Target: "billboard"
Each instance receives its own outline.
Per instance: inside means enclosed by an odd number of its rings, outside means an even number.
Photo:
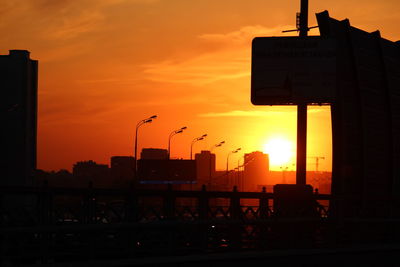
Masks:
[[[251,102],[256,105],[294,105],[302,103],[305,104],[319,104],[330,103],[335,100],[336,82],[336,49],[334,40],[317,36],[310,37],[257,37],[253,39],[252,46],[251,85]]]
[[[358,216],[357,212],[362,210],[363,216],[379,216],[390,214],[391,210],[382,207],[391,207],[390,198],[400,198],[400,47],[398,42],[394,42],[381,38],[379,31],[367,32],[352,26],[347,19],[341,21],[331,18],[328,12],[324,11],[316,15],[321,36],[301,37],[261,37],[253,39],[251,91],[252,104],[260,105],[327,104],[331,105],[333,162],[332,167],[332,194],[336,196],[344,196],[345,201],[332,202],[332,214],[337,212],[346,216]]]

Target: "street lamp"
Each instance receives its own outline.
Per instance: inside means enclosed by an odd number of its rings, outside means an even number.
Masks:
[[[198,141],[206,139],[204,138],[207,137],[207,134],[203,134],[203,135],[194,139],[193,140],[191,143],[190,158],[191,161],[192,159],[192,154],[193,144]]]
[[[147,123],[151,123],[153,120],[157,118],[157,115],[154,115],[150,117],[139,121],[136,126],[135,138],[134,155],[134,174],[136,180],[137,178],[137,150],[138,130],[140,126]]]
[[[211,163],[211,151],[215,148],[222,146],[225,142],[226,141],[221,141],[220,143],[216,144],[210,148],[209,166],[209,191],[211,188],[211,180],[212,176]]]
[[[221,141],[220,143],[216,144],[210,148],[210,153],[214,148],[222,146],[225,142],[226,141]]]
[[[227,175],[229,170],[228,168],[229,158],[229,157],[231,154],[239,152],[241,149],[242,148],[236,148],[238,149],[229,152],[227,156],[226,171]]]
[[[186,129],[188,128],[185,126],[183,127],[182,127],[179,129],[172,131],[169,136],[168,143],[168,159],[170,159],[170,144],[172,136],[176,135],[177,134],[181,133]]]

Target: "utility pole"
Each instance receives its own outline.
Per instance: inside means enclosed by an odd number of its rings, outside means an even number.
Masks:
[[[306,185],[306,160],[307,134],[307,103],[300,103],[297,107],[297,144],[296,167],[296,185]],[[308,0],[301,0],[300,14],[298,14],[298,23],[297,27],[299,31],[299,37],[307,37],[309,28],[308,27]]]

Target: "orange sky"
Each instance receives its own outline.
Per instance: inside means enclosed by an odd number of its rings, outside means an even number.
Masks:
[[[195,144],[195,151],[206,149],[223,140],[227,143],[216,150],[218,167],[223,169],[229,151],[242,147],[242,152],[260,151],[269,139],[278,136],[295,142],[296,130],[296,107],[254,107],[250,102],[250,72],[251,40],[256,36],[288,36],[280,31],[293,28],[300,0],[271,1],[267,0],[99,0],[29,0],[19,1],[5,0],[0,7],[0,54],[8,54],[9,49],[26,49],[31,51],[31,58],[39,60],[38,167],[46,170],[71,169],[73,162],[92,159],[100,163],[108,163],[111,155],[132,155],[135,125],[141,119],[156,114],[160,117],[153,123],[140,128],[139,149],[143,147],[167,148],[169,132],[184,126],[189,127],[185,133],[172,137],[172,157],[189,158],[191,140],[204,133],[208,134],[207,140]],[[397,0],[373,1],[332,0],[317,1],[310,0],[310,25],[316,25],[314,13],[329,9],[331,16],[337,19],[349,18],[352,25],[368,31],[380,30],[383,37],[392,40],[400,40],[400,6]],[[312,108],[309,114],[309,135],[308,156],[326,156],[320,163],[320,170],[328,170],[331,165],[331,150],[329,108]],[[309,159],[308,170],[314,170],[316,161]],[[234,163],[243,154],[229,157]],[[320,33],[315,29],[309,33],[316,36]]]

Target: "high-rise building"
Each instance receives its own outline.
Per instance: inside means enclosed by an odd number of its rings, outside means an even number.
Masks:
[[[216,155],[211,153],[210,151],[202,150],[201,153],[197,153],[195,154],[197,178],[197,184],[201,186],[202,185],[207,185],[212,184],[212,179],[215,175],[216,157]]]
[[[268,175],[269,171],[269,158],[268,154],[265,154],[259,151],[254,152],[250,153],[244,155],[244,172],[243,187],[244,191],[253,191],[257,190],[258,185],[263,185],[267,184]]]
[[[2,125],[2,131],[1,146],[3,157],[1,165],[1,170],[3,174],[0,180],[0,185],[32,185],[34,172],[36,168],[36,146],[37,124],[37,94],[38,72],[38,61],[30,59],[30,53],[25,50],[10,50],[9,55],[0,55],[0,87],[2,91],[1,103]]]

